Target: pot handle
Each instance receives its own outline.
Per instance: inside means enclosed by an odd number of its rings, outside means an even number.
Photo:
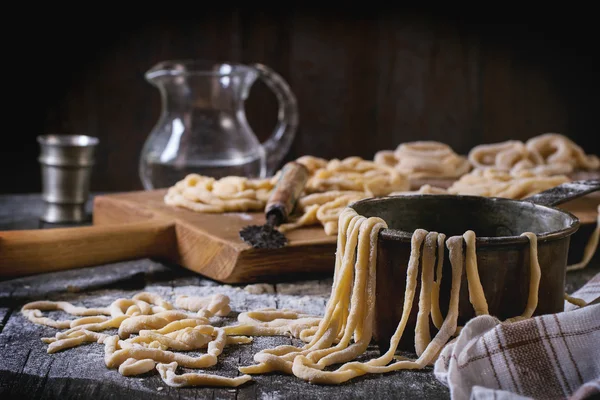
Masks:
[[[583,180],[568,182],[562,184],[524,199],[523,200],[532,202],[539,205],[548,206],[555,206],[596,191],[600,191],[600,180],[595,179],[593,180]]]

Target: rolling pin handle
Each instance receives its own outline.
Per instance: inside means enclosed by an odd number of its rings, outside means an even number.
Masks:
[[[309,176],[309,171],[305,166],[297,162],[293,161],[286,164],[283,168],[277,183],[269,199],[265,208],[265,213],[267,218],[271,215],[275,215],[278,221],[277,225],[287,221],[288,217],[293,211],[297,201],[303,191]]]
[[[274,227],[278,226],[286,221],[287,217],[285,207],[280,204],[272,204],[269,209],[266,213],[267,224]]]

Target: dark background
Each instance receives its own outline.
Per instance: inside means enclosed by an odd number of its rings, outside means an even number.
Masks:
[[[328,158],[355,155],[371,158],[378,149],[394,149],[400,142],[416,140],[440,140],[464,155],[475,145],[513,139],[524,140],[548,131],[567,134],[589,153],[599,154],[598,115],[600,111],[596,55],[597,48],[594,15],[590,10],[570,10],[547,7],[530,11],[488,6],[478,10],[438,9],[434,11],[386,9],[360,3],[369,9],[318,10],[283,8],[264,12],[242,7],[183,12],[185,20],[165,17],[156,21],[141,16],[65,15],[35,22],[35,34],[9,36],[13,61],[5,64],[4,84],[10,91],[11,107],[5,115],[4,145],[0,146],[1,193],[40,192],[37,135],[47,133],[83,133],[101,138],[91,186],[93,191],[121,191],[142,189],[138,174],[138,161],[142,144],[158,119],[160,108],[159,92],[144,80],[144,72],[161,60],[194,58],[247,63],[260,62],[271,67],[286,79],[299,100],[300,127],[287,159],[309,154]],[[268,137],[275,122],[276,102],[264,85],[256,83],[247,103],[248,120],[261,141]],[[152,15],[149,5],[143,8]]]

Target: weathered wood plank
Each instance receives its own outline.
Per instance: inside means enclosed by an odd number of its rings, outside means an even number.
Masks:
[[[26,277],[0,282],[0,305],[12,305],[43,297],[53,298],[59,295],[63,297],[70,292],[75,298],[77,293],[84,293],[91,290],[104,288],[141,290],[145,287],[146,283],[158,280],[179,278],[185,280],[191,279],[192,282],[197,282],[200,278],[196,275],[179,267],[172,268],[163,264],[146,259],[128,262],[118,263],[89,268],[43,274],[44,280],[37,276]]]

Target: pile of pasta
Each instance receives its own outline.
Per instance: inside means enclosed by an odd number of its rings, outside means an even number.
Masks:
[[[395,151],[384,150],[376,153],[373,162],[357,157],[329,160],[311,156],[300,157],[296,161],[306,166],[309,171],[309,177],[304,192],[297,202],[295,211],[288,222],[277,228],[284,233],[305,226],[322,225],[326,235],[338,235],[338,219],[343,209],[356,201],[373,197],[413,194],[436,194],[469,195],[523,199],[571,180],[568,174],[578,170],[600,170],[600,159],[594,155],[587,155],[582,148],[562,134],[546,133],[532,138],[525,143],[514,140],[476,146],[469,152],[468,157],[459,156],[446,144],[433,141],[417,141],[400,144]],[[242,177],[226,177],[219,180],[194,174],[190,175],[170,188],[164,200],[168,204],[202,212],[262,211],[280,175],[280,170],[270,179],[255,180]],[[411,190],[411,180],[422,178],[458,178],[447,188],[426,184],[415,190]]]
[[[469,161],[466,157],[458,155],[451,147],[446,144],[434,141],[415,141],[400,144],[394,151],[388,150],[382,150],[376,153],[374,157],[374,161],[379,164],[392,167],[406,175],[411,179],[428,178],[457,178],[471,170],[471,165]]]
[[[598,170],[600,166],[600,159],[595,155],[587,155],[582,148],[565,136],[557,133],[546,133],[534,137],[525,142],[510,140],[498,143],[480,145],[473,148],[468,155],[468,159],[474,168],[481,169],[491,168],[502,171],[508,171],[515,173],[525,170],[529,171],[533,174],[543,176],[569,174],[576,170]]]
[[[140,375],[156,369],[166,384],[175,387],[199,385],[238,386],[252,379],[248,375],[231,378],[201,373],[175,374],[177,366],[193,368],[207,368],[217,364],[217,359],[226,345],[251,343],[251,339],[243,336],[229,336],[223,328],[213,326],[208,318],[228,315],[231,311],[228,297],[220,294],[206,297],[178,296],[174,306],[155,293],[143,292],[135,295],[130,299],[125,298],[117,299],[105,308],[88,308],[61,301],[39,301],[28,303],[22,307],[21,313],[32,322],[60,329],[66,329],[53,337],[41,338],[48,345],[47,353],[53,353],[91,342],[104,344],[105,352],[104,362],[108,368],[116,368],[124,376]],[[43,311],[58,311],[81,317],[73,320],[54,320],[43,315]],[[196,357],[174,351],[192,351],[206,349],[206,354]],[[107,334],[102,331],[118,329],[117,334]]]
[[[416,193],[470,195],[522,199],[570,180],[568,174],[576,170],[600,170],[600,161],[597,156],[587,154],[575,143],[563,135],[552,133],[546,133],[532,138],[525,143],[514,140],[476,146],[469,152],[468,157],[460,156],[447,144],[433,141],[418,141],[402,143],[394,151],[384,150],[376,153],[373,161],[355,157],[328,160],[311,156],[300,157],[296,161],[306,166],[309,171],[309,178],[304,191],[289,222],[279,227],[280,231],[285,232],[305,226],[322,225],[327,235],[337,235],[338,216],[345,207],[356,201],[371,197]],[[282,171],[278,171],[271,179],[251,179],[233,176],[219,179],[193,174],[189,175],[169,189],[164,199],[166,204],[185,208],[198,212],[222,213],[227,212],[262,211]],[[410,191],[412,180],[422,178],[459,178],[446,188],[424,184],[419,189]]]
[[[488,305],[479,277],[475,247],[476,237],[473,231],[447,238],[445,234],[418,229],[412,234],[410,259],[408,264],[402,316],[385,354],[365,362],[356,361],[366,350],[372,340],[376,290],[378,233],[388,225],[381,218],[360,216],[352,208],[345,208],[340,215],[335,265],[332,290],[323,316],[307,315],[295,310],[269,308],[240,313],[237,324],[221,327],[211,324],[210,318],[230,314],[229,298],[219,294],[207,297],[178,296],[174,306],[156,294],[143,291],[129,299],[118,299],[105,308],[84,308],[66,302],[38,301],[22,306],[22,314],[32,322],[66,330],[41,340],[48,344],[48,354],[92,342],[104,344],[106,367],[116,368],[123,376],[134,376],[156,370],[166,384],[173,387],[192,386],[223,386],[236,387],[252,380],[251,375],[276,371],[292,375],[309,382],[321,384],[340,384],[361,375],[382,373],[405,369],[420,369],[435,362],[441,350],[462,329],[457,324],[462,275],[466,274],[470,301],[477,315],[488,314]],[[284,345],[260,351],[254,355],[255,365],[239,366],[242,376],[226,377],[204,373],[177,373],[177,366],[204,369],[215,365],[225,346],[248,343],[257,335],[290,335],[304,342],[303,346]],[[537,254],[537,236],[530,231],[521,234],[529,240],[530,287],[528,299],[522,313],[504,321],[510,323],[531,317],[537,308],[540,271]],[[420,281],[414,348],[417,359],[398,358],[395,353],[406,328],[418,286],[418,276]],[[451,288],[447,315],[442,316],[439,305],[442,276],[445,247],[449,252]],[[59,321],[43,316],[42,311],[61,310],[81,318]],[[206,349],[206,353],[195,357],[182,352]],[[584,306],[584,301],[565,296],[572,303]],[[110,329],[118,329],[116,334],[102,333]],[[430,321],[436,327],[435,335],[430,330]],[[337,370],[325,369],[338,364]]]
[[[487,197],[499,197],[511,199],[523,199],[571,180],[567,175],[559,175],[541,176],[530,170],[510,171],[506,171],[493,168],[475,169],[469,173],[464,175],[452,184],[448,189],[436,188],[430,191],[434,194],[444,194],[471,195]]]
[[[249,179],[244,177],[230,176],[219,179],[195,174],[191,174],[168,189],[164,199],[166,204],[184,208],[197,212],[208,213],[218,213],[242,211],[256,211],[263,210],[276,181],[275,178],[267,179]]]
[[[474,170],[477,174],[482,170],[491,169],[495,171],[506,172],[515,177],[523,171],[536,176],[567,175],[577,170],[600,170],[600,159],[594,155],[587,155],[582,148],[564,135],[555,133],[545,133],[534,137],[525,142],[514,140],[508,140],[503,142],[479,145],[472,148],[466,157],[457,154],[451,147],[446,144],[434,141],[414,141],[400,144],[394,151],[384,150],[377,152],[374,157],[374,161],[379,164],[390,166],[407,175],[410,179],[429,178],[459,178]]]
[[[370,197],[386,195],[395,191],[409,190],[410,186],[408,178],[394,168],[356,157],[328,160],[311,156],[303,156],[296,160],[308,169],[309,177],[303,193],[296,206],[296,212],[290,222],[279,227],[280,231],[287,231],[303,226],[321,224],[328,235],[335,235],[337,231],[337,220],[342,209],[354,201]],[[193,174],[188,175],[169,189],[164,200],[166,204],[185,208],[198,212],[216,213],[250,211],[263,211],[270,194],[281,173],[279,170],[272,178],[259,180],[242,177],[227,177],[219,179]]]
[[[447,189],[424,183],[418,190],[410,190],[406,189],[384,193],[388,196],[414,194],[434,194],[471,195],[487,197],[499,197],[520,200],[567,182],[572,181],[568,175],[541,175],[530,169],[514,170],[507,171],[494,168],[475,168],[452,183]],[[365,192],[332,190],[324,192],[307,195],[300,198],[297,205],[297,211],[301,214],[295,221],[281,226],[280,230],[284,232],[304,226],[314,225],[319,223],[323,225],[327,235],[337,235],[337,218],[343,208],[356,201],[375,196]]]
[[[452,172],[449,174],[458,178],[448,189],[426,185],[410,193],[471,195],[490,197],[500,197],[512,199],[522,199],[571,180],[568,175],[577,170],[586,170],[591,171],[600,169],[600,159],[594,155],[587,155],[582,148],[564,135],[553,133],[546,133],[534,137],[525,142],[514,140],[475,146],[469,153],[467,158],[469,165],[468,171],[457,175]],[[433,152],[428,156],[415,157],[410,163],[417,165],[444,164]],[[444,177],[444,174],[432,174],[431,177]],[[437,148],[434,142],[428,147]],[[400,145],[395,154],[404,146]],[[406,193],[391,193],[394,195]],[[450,168],[450,172],[457,169]],[[412,144],[408,142],[409,149]],[[446,153],[450,150],[445,148]]]

